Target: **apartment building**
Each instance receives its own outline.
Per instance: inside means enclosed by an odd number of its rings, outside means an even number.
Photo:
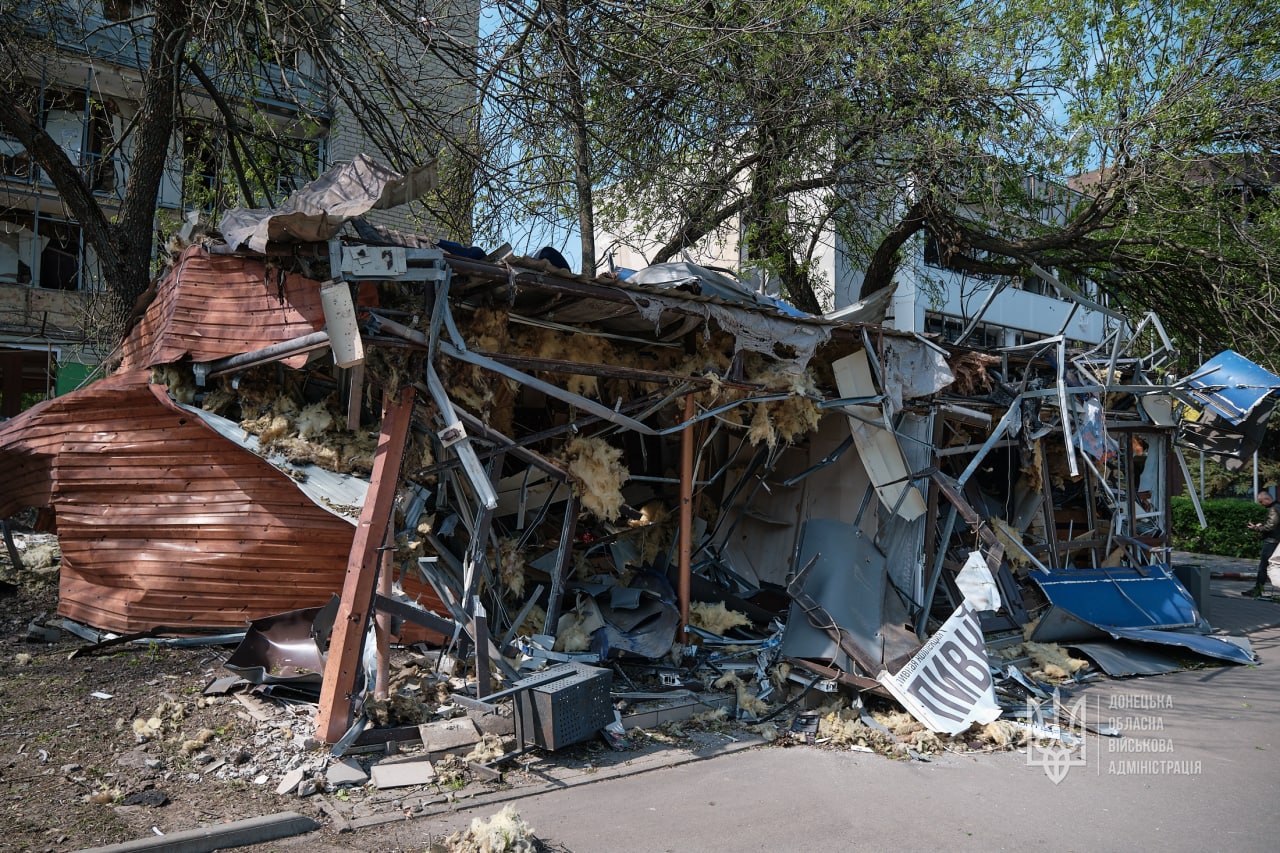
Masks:
[[[25,401],[68,391],[89,377],[104,355],[93,331],[100,308],[96,257],[50,179],[16,139],[0,132],[0,416],[12,416]],[[129,129],[141,101],[141,72],[150,60],[146,0],[18,0],[31,12],[22,18],[27,29],[45,37],[46,50],[19,69],[35,96],[32,105],[46,130],[81,171],[107,215],[120,206],[128,179],[133,145]],[[275,202],[330,167],[363,152],[378,156],[343,99],[338,97],[317,62],[299,50],[289,54],[287,68],[261,58],[273,54],[262,49],[256,91],[242,93],[235,108],[250,112],[254,122],[267,122],[288,141],[274,158]],[[157,203],[157,234],[170,231],[191,211],[211,212],[232,202],[236,195],[228,183],[226,140],[221,135],[216,105],[194,85],[185,90]],[[457,38],[474,38],[479,20],[476,0],[452,3],[447,24]],[[409,230],[422,226],[417,212],[401,208],[373,213],[376,224]]]

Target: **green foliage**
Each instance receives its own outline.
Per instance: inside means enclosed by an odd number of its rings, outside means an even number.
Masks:
[[[1190,498],[1178,496],[1172,499],[1173,543],[1175,548],[1196,553],[1236,557],[1255,557],[1259,555],[1260,541],[1257,533],[1246,528],[1248,524],[1261,521],[1265,515],[1265,509],[1255,502],[1238,499],[1210,499],[1203,502],[1202,507],[1207,525],[1201,528]]]

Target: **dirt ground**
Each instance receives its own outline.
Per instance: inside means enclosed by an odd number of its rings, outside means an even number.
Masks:
[[[70,851],[286,811],[300,812],[323,825],[314,842],[361,850],[358,833],[338,835],[346,822],[413,816],[506,788],[543,781],[559,767],[583,771],[633,760],[642,752],[699,747],[694,739],[675,740],[661,735],[627,752],[612,752],[601,742],[587,742],[548,755],[532,754],[521,772],[508,772],[501,782],[484,781],[471,774],[442,774],[435,783],[384,791],[359,782],[348,785],[329,782],[335,760],[313,740],[313,703],[267,703],[243,692],[205,696],[206,686],[230,673],[222,667],[234,647],[173,648],[138,642],[71,657],[89,643],[64,630],[39,631],[57,627],[57,564],[23,572],[17,592],[4,597],[0,623],[0,789],[3,793],[3,850]],[[301,770],[312,784],[284,794],[276,792],[287,773]],[[346,758],[366,770],[384,753],[355,749]],[[24,556],[40,544],[39,537],[18,536]],[[393,669],[409,653],[403,649],[392,656]],[[5,560],[0,567],[0,578],[14,578]]]
[[[501,780],[486,780],[460,763],[436,762],[435,781],[381,791],[359,775],[376,762],[415,758],[422,745],[408,742],[390,756],[382,744],[354,748],[344,757],[356,778],[341,780],[337,759],[313,739],[315,703],[264,700],[243,689],[207,696],[211,683],[232,674],[223,667],[234,646],[176,648],[143,640],[86,654],[87,641],[63,629],[57,610],[56,539],[32,534],[18,536],[24,564],[17,591],[4,597],[0,617],[0,781],[5,850],[69,851],[289,811],[314,818],[322,827],[312,838],[318,847],[364,850],[352,828],[430,815],[470,801],[485,802],[549,787],[571,787],[573,778],[631,772],[642,764],[690,759],[720,749],[770,741],[789,746],[814,735],[787,735],[794,711],[762,727],[725,720],[723,711],[650,729],[628,726],[625,748],[615,750],[593,739],[549,754],[534,750],[507,764]],[[941,741],[898,710],[886,709],[874,715],[891,729],[870,730],[837,713],[824,718],[816,742],[901,757],[939,751],[989,751],[1011,747],[1008,732],[997,730]],[[400,649],[392,654],[392,683],[415,672],[415,650]],[[0,560],[0,578],[14,578],[6,560]],[[509,738],[496,754],[515,746]],[[464,843],[446,849],[470,850]]]

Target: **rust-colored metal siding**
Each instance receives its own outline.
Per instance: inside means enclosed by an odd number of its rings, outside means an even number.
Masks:
[[[8,493],[5,510],[46,497],[55,510],[62,555],[59,612],[73,619],[114,631],[141,630],[159,625],[203,627],[242,626],[245,619],[323,603],[342,584],[354,528],[306,499],[289,478],[250,453],[227,441],[190,414],[172,405],[161,387],[147,385],[147,370],[124,372],[49,403],[0,428],[0,466],[8,472],[14,459],[35,473],[43,462],[52,489],[40,489],[38,476],[28,477],[22,489]]]
[[[259,260],[209,254],[197,246],[184,251],[164,281],[158,286],[156,296],[123,345],[122,370],[171,363],[189,355],[194,361],[207,361],[238,354],[297,338],[325,328],[318,282],[268,266]],[[283,361],[295,369],[307,361],[306,353]]]
[[[96,627],[121,632],[154,628],[243,627],[245,620],[321,604],[342,588],[355,527],[311,502],[288,477],[252,453],[227,440],[171,401],[163,387],[148,385],[149,367],[182,359],[209,360],[260,348],[324,328],[317,283],[295,275],[278,277],[259,261],[210,255],[196,247],[186,251],[127,340],[120,372],[80,390],[41,404],[0,425],[0,518],[28,506],[53,507],[62,554],[59,613]],[[408,577],[403,586],[426,606],[442,607],[433,594]]]

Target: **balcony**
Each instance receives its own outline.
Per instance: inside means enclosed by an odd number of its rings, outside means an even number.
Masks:
[[[121,15],[124,20],[114,20],[103,15],[104,4],[95,0],[66,0],[56,4],[34,0],[20,0],[15,17],[25,23],[26,30],[31,36],[51,37],[58,49],[68,58],[83,57],[86,63],[134,72],[147,67],[150,61],[151,40],[144,24]],[[319,75],[264,62],[251,90],[242,87],[229,87],[222,93],[233,99],[238,98],[288,114],[305,112],[322,119],[331,117],[328,87]],[[186,88],[194,94],[202,89],[193,76],[188,78]],[[116,14],[122,5],[133,9],[140,5],[117,0],[112,6]],[[206,66],[205,71],[216,79],[219,75],[216,68]],[[311,64],[304,55],[298,64],[305,68]]]

